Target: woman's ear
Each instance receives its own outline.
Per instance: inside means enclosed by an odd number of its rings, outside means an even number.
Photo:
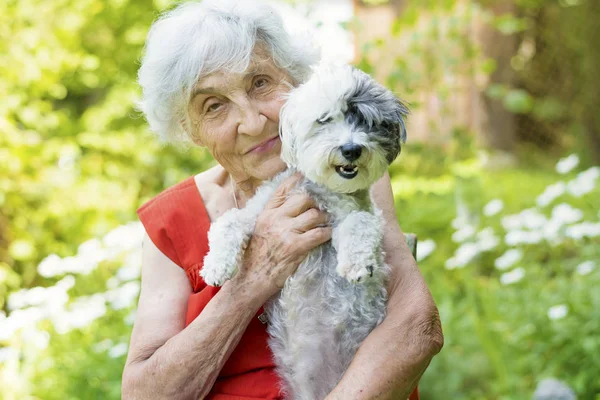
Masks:
[[[190,121],[187,117],[181,117],[179,121],[180,127],[183,133],[196,145],[202,147],[206,147],[202,140],[202,136],[193,131]]]

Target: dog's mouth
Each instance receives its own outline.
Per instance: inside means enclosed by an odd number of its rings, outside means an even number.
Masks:
[[[336,166],[336,172],[343,178],[347,179],[351,179],[357,176],[358,172],[358,166],[350,165],[339,165],[341,166]]]

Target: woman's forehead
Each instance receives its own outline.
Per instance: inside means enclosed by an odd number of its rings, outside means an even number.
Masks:
[[[264,74],[277,75],[282,74],[281,70],[275,66],[274,62],[270,59],[259,57],[253,57],[245,71],[241,72],[222,70],[211,73],[200,78],[194,86],[194,92],[202,92],[209,88],[221,88],[236,87],[244,85],[256,75]]]

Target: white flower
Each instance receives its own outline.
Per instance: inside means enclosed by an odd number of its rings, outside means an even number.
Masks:
[[[564,318],[568,313],[568,308],[567,306],[563,304],[558,304],[560,305],[556,305],[549,308],[547,314],[549,319],[554,320],[558,320]]]
[[[512,214],[514,215],[509,215],[502,218],[501,222],[504,229],[508,231],[513,230],[517,230],[521,228],[522,227],[521,218],[519,214]]]
[[[67,333],[73,329],[82,328],[89,325],[95,320],[105,315],[106,311],[106,307],[104,297],[100,294],[96,294],[78,298],[71,306],[69,310],[62,310],[51,315],[51,319],[56,331],[61,334]]]
[[[461,198],[458,198],[456,207],[457,211],[456,216],[451,223],[452,227],[457,230],[463,226],[470,223],[470,213],[469,209]]]
[[[142,224],[138,222],[133,222],[123,225],[114,229],[104,236],[103,241],[104,245],[107,247],[117,248],[122,251],[134,249],[141,246],[144,230]]]
[[[7,307],[10,311],[14,310],[24,308],[28,305],[27,299],[27,295],[28,289],[20,289],[19,291],[12,293],[8,296]]]
[[[456,251],[454,256],[450,258],[446,261],[445,267],[448,269],[462,268],[476,257],[479,253],[479,249],[477,243],[463,243]]]
[[[498,214],[503,209],[504,205],[503,201],[499,199],[495,199],[490,201],[490,202],[486,204],[483,210],[484,215],[488,216],[492,216]]]
[[[22,289],[10,295],[8,299],[8,308],[11,310],[22,309],[29,306],[44,306],[46,307],[53,304],[65,304],[69,299],[63,284],[59,285],[62,281],[56,284],[58,285],[45,288],[43,287],[36,287],[29,289]]]
[[[117,358],[122,356],[126,354],[128,350],[128,345],[125,343],[119,343],[111,348],[108,353],[109,357],[113,358]]]
[[[578,240],[584,237],[595,237],[600,236],[600,223],[584,222],[567,227],[565,233],[567,237]]]
[[[568,204],[562,203],[553,208],[552,213],[552,219],[564,225],[569,224],[575,223],[583,218],[583,211],[574,208]]]
[[[420,261],[425,259],[426,258],[435,250],[436,246],[435,242],[431,239],[426,239],[428,240],[419,241],[417,244],[417,261]]]
[[[124,323],[129,326],[133,325],[135,320],[136,314],[136,309],[133,309],[124,319]]]
[[[0,364],[14,360],[18,359],[19,353],[16,349],[9,347],[2,347],[4,348],[0,348]]]
[[[60,269],[61,271],[60,264],[62,259],[56,254],[51,254],[42,260],[38,266],[37,270],[40,275],[44,277],[52,277],[59,274]]]
[[[73,169],[73,168],[75,164],[76,158],[74,154],[62,154],[59,159],[57,164],[60,169],[70,170]]]
[[[475,228],[471,225],[467,224],[463,226],[452,235],[452,240],[457,243],[459,243],[463,242],[469,238],[475,233]]]
[[[117,277],[122,281],[127,281],[139,278],[141,274],[142,258],[141,252],[141,248],[133,251],[126,255],[125,260],[124,266],[120,268],[117,272]]]
[[[92,350],[97,353],[100,353],[106,351],[112,347],[113,347],[113,341],[110,339],[105,339],[100,342],[96,343],[92,346]]]
[[[126,308],[134,305],[140,291],[140,283],[137,281],[130,281],[117,288],[108,291],[104,293],[104,297],[106,301],[110,302],[111,308],[116,310]]]
[[[572,154],[567,157],[559,160],[556,165],[556,171],[561,174],[565,174],[569,172],[575,168],[579,163],[579,158],[576,154]]]
[[[518,230],[524,227],[531,229],[539,229],[546,223],[547,219],[544,215],[534,208],[530,208],[522,211],[518,214],[509,215],[502,218],[501,222],[504,228],[508,231],[514,230]]]
[[[501,270],[505,270],[509,268],[522,259],[523,254],[522,250],[518,249],[508,249],[503,255],[496,259],[494,264],[497,269]]]
[[[600,167],[592,167],[587,170],[579,173],[576,178],[569,182],[568,181],[567,187],[568,191],[575,197],[580,197],[594,190],[596,182],[595,181],[600,175]]]
[[[546,206],[565,193],[566,189],[565,183],[561,181],[554,184],[547,186],[545,190],[542,194],[538,196],[536,200],[536,204],[541,207],[545,207]]]
[[[75,285],[75,279],[73,275],[67,275],[62,279],[58,282],[57,282],[55,286],[60,287],[60,288],[65,290],[65,291],[71,288]]]
[[[100,257],[102,254],[102,249],[103,249],[101,241],[98,239],[94,238],[94,239],[87,240],[87,241],[81,244],[78,248],[78,253],[88,253],[92,254],[97,253]]]
[[[529,209],[521,211],[520,215],[523,220],[523,226],[527,228],[532,230],[539,229],[547,222],[547,218],[537,210],[533,208]]]
[[[42,310],[36,307],[31,307],[12,311],[9,316],[3,320],[0,326],[0,341],[7,340],[12,337],[14,333],[23,328],[36,326],[37,322],[43,319],[43,314]]]
[[[109,289],[114,289],[118,287],[121,283],[121,281],[118,277],[114,276],[111,277],[106,280],[106,287]]]
[[[518,230],[514,230],[508,232],[505,236],[505,243],[510,246],[514,246],[522,244],[536,244],[542,241],[543,237],[543,233],[540,231],[530,231]]]
[[[549,400],[553,399],[568,400],[577,400],[577,397],[575,393],[569,386],[557,379],[553,378],[546,378],[541,381],[538,385],[532,398],[532,400]]]
[[[497,247],[500,241],[498,237],[495,235],[494,230],[490,227],[484,229],[477,233],[477,245],[480,252],[489,251]]]
[[[592,272],[595,268],[596,267],[594,262],[589,260],[581,263],[576,267],[576,270],[578,274],[583,276],[588,274]]]
[[[523,278],[525,274],[525,270],[521,267],[519,267],[509,272],[505,273],[500,276],[500,280],[501,284],[506,285],[507,285],[519,282]]]
[[[24,341],[30,343],[34,346],[41,350],[45,349],[48,345],[50,340],[50,336],[48,332],[39,330],[34,328],[32,329],[23,330],[21,335]]]

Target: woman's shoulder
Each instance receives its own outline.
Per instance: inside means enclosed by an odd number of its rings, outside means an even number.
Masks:
[[[194,181],[199,192],[205,204],[211,202],[214,198],[219,197],[219,195],[222,191],[227,178],[227,174],[223,167],[217,165],[194,176]]]
[[[226,211],[233,207],[232,194],[227,184],[229,175],[225,169],[219,165],[214,167],[195,176],[194,179],[208,215],[211,221],[214,221]]]
[[[210,175],[214,173],[213,168],[201,174],[190,177],[174,185],[167,188],[160,193],[144,203],[137,211],[138,216],[150,238],[161,251],[177,264],[187,269],[204,249],[206,240],[200,239],[205,237],[210,226],[210,218],[199,190],[197,180],[206,189],[201,191],[205,195],[212,192],[211,187],[217,183],[211,183]],[[196,238],[192,241],[188,240],[190,237]],[[209,202],[211,196],[207,195]]]
[[[166,188],[161,192],[143,203],[138,210],[138,212],[151,208],[157,209],[180,207],[182,202],[189,202],[197,204],[200,199],[204,201],[211,201],[211,194],[218,186],[217,176],[218,168],[214,167],[199,174],[187,178],[171,186]]]

